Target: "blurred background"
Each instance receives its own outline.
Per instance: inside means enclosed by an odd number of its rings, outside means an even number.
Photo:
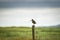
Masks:
[[[35,30],[35,40],[60,40],[60,0],[0,0],[0,40],[32,40],[32,27],[31,29],[32,24],[31,20],[32,18],[37,22]]]

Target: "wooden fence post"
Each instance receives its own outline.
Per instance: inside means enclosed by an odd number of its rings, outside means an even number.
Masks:
[[[35,25],[33,23],[32,28],[32,40],[35,40]]]

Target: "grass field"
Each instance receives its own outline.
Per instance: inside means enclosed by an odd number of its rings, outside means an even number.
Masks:
[[[0,40],[32,40],[32,28],[30,27],[0,27]],[[36,27],[35,30],[35,40],[60,40],[60,28],[56,28],[44,27]]]

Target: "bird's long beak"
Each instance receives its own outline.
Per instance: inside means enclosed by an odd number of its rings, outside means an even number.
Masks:
[[[32,21],[31,19],[30,21]]]
[[[30,21],[32,21],[31,19]]]

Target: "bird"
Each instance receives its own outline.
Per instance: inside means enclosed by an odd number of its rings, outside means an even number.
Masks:
[[[33,19],[31,20],[33,24],[36,24],[36,21]]]

